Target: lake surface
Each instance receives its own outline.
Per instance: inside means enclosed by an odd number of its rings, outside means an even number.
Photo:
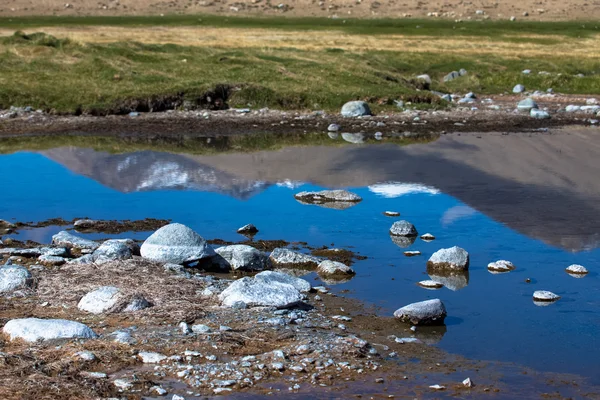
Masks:
[[[356,278],[333,289],[377,307],[383,316],[406,304],[437,297],[445,303],[448,313],[445,332],[432,339],[440,348],[472,358],[513,362],[544,371],[577,373],[600,383],[597,373],[600,354],[600,209],[598,132],[554,134],[445,136],[433,143],[401,147],[393,144],[359,144],[293,147],[270,151],[218,153],[204,156],[151,151],[112,154],[83,147],[63,147],[37,151],[21,151],[0,156],[0,173],[4,180],[0,218],[17,221],[38,221],[54,218],[134,219],[159,218],[187,224],[208,239],[245,240],[235,230],[246,223],[254,223],[261,230],[256,239],[278,239],[307,242],[312,246],[332,246],[352,249],[369,258],[355,262]],[[470,273],[447,280],[448,287],[433,292],[416,286],[416,282],[429,278],[424,264],[435,250],[456,245],[465,248],[471,255]],[[343,210],[300,204],[292,196],[300,191],[344,187],[362,196],[363,202]],[[412,222],[421,234],[429,232],[438,238],[432,242],[417,240],[404,249],[393,242],[387,232],[395,219],[382,215],[385,210],[401,212],[401,218]],[[12,237],[47,243],[60,226],[22,231]],[[544,308],[533,304],[533,290],[551,290],[563,298]],[[511,273],[496,275],[487,272],[487,263],[500,259],[511,260],[518,268]],[[585,265],[591,273],[580,279],[569,276],[563,269],[572,264]],[[403,255],[404,250],[420,250],[423,255],[410,258]],[[398,324],[398,336],[407,336],[406,325]],[[119,235],[143,239],[149,232]],[[315,284],[320,283],[313,273],[305,277]],[[109,237],[95,233],[92,238]]]

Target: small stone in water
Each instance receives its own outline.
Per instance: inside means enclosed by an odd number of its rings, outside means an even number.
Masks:
[[[470,378],[467,378],[462,382],[465,387],[470,387],[468,388],[475,386],[471,380]]]
[[[405,256],[410,257],[421,255],[421,252],[419,251],[405,251],[404,254]]]
[[[535,291],[533,295],[533,297],[534,301],[547,302],[552,302],[557,300],[561,297],[549,291],[540,290],[542,291],[540,291]]]
[[[399,212],[391,211],[386,211],[385,210],[384,215],[391,217],[395,217],[400,216],[400,213]]]
[[[589,271],[584,267],[580,265],[574,264],[566,268],[566,272],[570,274],[575,274],[584,275],[588,273]]]
[[[443,390],[447,389],[443,386],[436,384],[437,385],[433,385],[429,386],[430,389],[437,390]]]
[[[429,233],[424,233],[426,234],[421,235],[421,237],[420,237],[422,240],[429,241],[435,240],[435,236]]]
[[[439,289],[443,287],[444,286],[442,283],[431,280],[426,280],[418,282],[418,285],[424,288],[429,289]]]

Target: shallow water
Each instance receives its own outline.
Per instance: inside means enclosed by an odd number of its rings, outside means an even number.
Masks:
[[[279,239],[352,249],[369,258],[355,263],[356,277],[347,283],[336,285],[334,290],[376,306],[381,315],[390,315],[394,310],[409,303],[437,297],[443,300],[448,311],[445,334],[426,338],[445,350],[477,359],[513,362],[544,371],[575,373],[599,380],[596,373],[600,351],[600,288],[598,270],[600,266],[600,227],[597,202],[599,193],[588,184],[586,173],[593,173],[581,153],[581,170],[563,171],[561,164],[548,157],[548,168],[532,167],[535,158],[507,148],[512,158],[509,164],[527,169],[523,179],[509,171],[510,167],[495,169],[493,156],[506,160],[506,154],[488,153],[485,142],[517,140],[516,147],[536,140],[552,147],[552,139],[545,137],[480,139],[481,146],[474,136],[405,147],[361,144],[342,147],[315,146],[254,153],[232,153],[202,156],[146,151],[122,154],[110,154],[83,148],[65,147],[38,152],[21,152],[0,156],[0,172],[4,182],[0,218],[17,221],[39,221],[55,217],[71,218],[124,219],[164,218],[187,224],[209,239],[245,240],[234,231],[245,223],[254,223],[261,230],[256,239]],[[471,254],[471,265],[468,276],[457,276],[446,282],[454,287],[431,291],[418,287],[415,282],[429,278],[424,267],[429,256],[441,247],[462,246]],[[300,204],[292,196],[300,190],[346,187],[364,198],[361,203],[343,210]],[[387,231],[395,219],[382,215],[385,210],[401,212],[401,218],[413,222],[420,234],[430,232],[438,238],[430,244],[419,239],[404,249],[392,241]],[[20,232],[15,238],[48,243],[52,235],[63,228],[53,226]],[[562,296],[562,300],[543,308],[532,303],[533,290],[550,290]],[[486,270],[487,263],[500,259],[511,260],[518,268],[512,272],[495,276]],[[563,271],[570,264],[583,264],[592,273],[578,280]],[[402,255],[406,249],[422,251],[423,255],[410,258]],[[398,323],[398,337],[411,334],[404,325]],[[469,160],[458,162],[452,156],[461,150]],[[143,239],[150,234],[143,232],[121,235]],[[490,165],[468,165],[482,156]],[[305,277],[318,285],[318,278],[313,274]],[[89,237],[100,238],[108,235],[96,234]]]

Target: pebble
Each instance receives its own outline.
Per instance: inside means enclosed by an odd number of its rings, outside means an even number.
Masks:
[[[472,381],[468,376],[462,383],[465,387],[471,388],[471,387],[475,386]]]
[[[438,384],[434,385],[429,386],[430,389],[437,390],[444,390],[447,388],[444,386],[442,386]]]
[[[391,211],[385,211],[384,214],[386,216],[392,217],[396,217],[400,216],[400,214],[399,212]]]
[[[421,255],[421,252],[419,251],[405,251],[404,254],[405,256],[410,257]]]

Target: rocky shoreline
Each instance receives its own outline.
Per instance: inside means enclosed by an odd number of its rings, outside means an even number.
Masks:
[[[216,111],[206,110],[173,110],[145,113],[132,112],[128,115],[88,116],[55,115],[28,108],[17,108],[0,111],[0,137],[47,135],[120,136],[130,138],[174,138],[180,136],[227,136],[257,133],[311,133],[320,131],[327,132],[329,126],[336,125],[341,132],[389,135],[402,134],[408,138],[426,137],[447,133],[474,132],[508,132],[513,133],[573,125],[598,125],[598,115],[600,108],[593,98],[581,96],[542,93],[525,98],[517,95],[503,95],[466,97],[455,96],[456,105],[448,109],[420,110],[404,104],[398,111],[384,111],[375,115],[354,115],[347,117],[322,111],[293,111],[234,109]],[[534,105],[535,114],[530,112],[532,105],[523,112],[525,106],[516,106],[526,100]]]
[[[247,244],[218,243],[214,248],[193,230],[177,223],[162,226],[141,244],[131,239],[110,239],[98,243],[62,230],[46,245],[5,241],[0,244],[0,254],[6,264],[0,268],[0,361],[2,365],[0,394],[4,398],[23,398],[25,393],[42,398],[135,398],[163,396],[174,399],[219,395],[233,396],[248,393],[263,395],[285,392],[290,395],[325,397],[342,389],[346,395],[388,392],[387,397],[403,393],[426,395],[442,390],[455,394],[510,393],[513,389],[497,378],[489,378],[495,368],[441,352],[430,345],[439,342],[445,333],[446,307],[437,299],[410,304],[397,310],[394,316],[382,317],[356,301],[336,295],[328,286],[315,286],[300,277],[314,270],[327,285],[350,279],[354,272],[348,265],[358,256],[345,249],[314,249],[310,255],[282,241],[263,244],[262,251]],[[468,269],[469,255],[462,248],[441,249],[429,261],[430,267],[460,275]],[[394,238],[413,238],[419,234],[408,221],[397,221],[389,232]],[[305,195],[321,206],[321,196],[336,201],[360,199],[347,192],[333,191]],[[87,222],[83,225],[105,226],[105,221]],[[421,240],[433,240],[426,233]]]

